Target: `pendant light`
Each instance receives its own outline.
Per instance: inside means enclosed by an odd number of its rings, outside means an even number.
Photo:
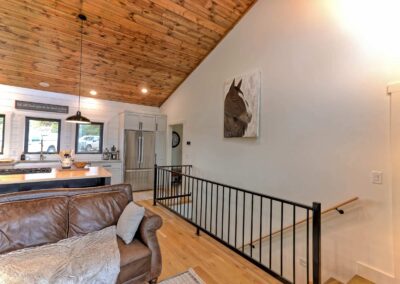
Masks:
[[[82,48],[83,42],[82,44],[83,30],[83,22],[87,20],[86,16],[82,14],[79,14],[78,17],[81,22],[80,37],[80,65],[79,84],[79,101],[78,110],[76,114],[71,116],[66,119],[66,122],[70,123],[89,124],[91,123],[89,119],[83,116],[82,115],[80,111],[80,105],[81,89],[82,69]]]

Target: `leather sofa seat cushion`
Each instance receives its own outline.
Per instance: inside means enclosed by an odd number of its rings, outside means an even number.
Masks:
[[[66,238],[68,229],[68,197],[53,197],[47,198],[23,201],[4,203],[0,203],[0,253],[4,253],[19,249],[53,243]]]
[[[121,214],[129,201],[127,195],[122,192],[105,192],[101,193],[78,195],[70,198],[69,207],[69,224],[68,237],[79,236],[85,235],[91,232],[100,230],[109,226],[116,225]]]
[[[118,236],[117,240],[120,254],[120,264],[121,270],[118,279],[118,283],[123,283],[130,280],[141,276],[145,274],[150,272],[151,268],[151,253],[150,249],[137,239],[134,239],[133,242],[128,245],[126,245]]]

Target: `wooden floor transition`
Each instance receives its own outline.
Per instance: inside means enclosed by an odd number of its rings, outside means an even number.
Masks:
[[[191,268],[208,284],[220,284],[227,283],[231,284],[248,283],[258,283],[262,284],[277,283],[281,283],[265,272],[203,233],[199,237],[195,233],[195,228],[179,217],[161,206],[152,207],[152,200],[138,200],[134,198],[135,201],[161,216],[163,220],[163,226],[158,232],[158,238],[160,243],[163,260],[163,269],[159,281],[183,272]]]

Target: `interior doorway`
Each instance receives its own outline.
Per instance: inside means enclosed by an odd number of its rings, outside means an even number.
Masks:
[[[171,125],[171,140],[172,138],[171,145],[172,149],[171,150],[171,164],[174,165],[182,165],[182,158],[183,130],[183,124],[174,124],[176,125]]]

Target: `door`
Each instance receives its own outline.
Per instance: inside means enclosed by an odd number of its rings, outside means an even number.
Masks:
[[[141,154],[141,132],[139,131],[134,131],[126,130],[125,133],[125,170],[131,170],[140,168]]]
[[[155,133],[153,132],[142,132],[141,145],[141,163],[140,167],[143,169],[152,169],[154,168],[155,160]]]

